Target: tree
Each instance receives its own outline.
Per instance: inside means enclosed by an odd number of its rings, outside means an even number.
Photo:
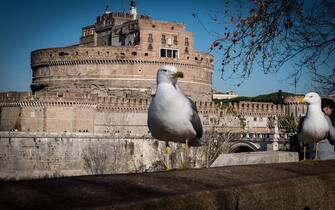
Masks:
[[[299,119],[294,117],[288,116],[290,117],[280,117],[279,120],[279,125],[280,129],[284,131],[286,133],[297,133],[298,129],[298,127]]]
[[[214,127],[213,126],[210,130],[205,132],[204,135],[205,143],[204,147],[206,156],[205,167],[210,167],[213,162],[217,159],[219,155],[225,153],[229,153],[232,142],[233,141],[237,138],[238,134],[233,132],[229,130],[220,133],[216,131]]]
[[[229,153],[231,149],[231,146],[235,140],[239,138],[240,133],[235,131],[228,126],[233,124],[233,121],[238,122],[240,129],[244,130],[246,125],[244,117],[236,112],[233,107],[226,104],[220,103],[220,101],[216,101],[217,103],[217,110],[220,114],[212,123],[209,129],[204,132],[203,139],[205,143],[203,147],[205,152],[206,158],[205,163],[205,167],[210,167],[214,161],[218,158],[219,155],[225,153]],[[224,128],[223,130],[218,130],[217,127]],[[225,117],[220,116],[224,114]]]
[[[224,28],[225,32],[211,44],[211,49],[222,53],[222,79],[238,79],[238,86],[251,75],[256,64],[266,73],[276,72],[283,69],[284,65],[292,65],[292,69],[288,75],[291,80],[295,85],[302,74],[307,72],[312,73],[313,80],[324,94],[329,94],[335,90],[335,69],[334,65],[335,49],[335,0],[312,0],[308,1],[300,0],[285,0],[281,1],[271,0],[256,0],[243,2],[243,7],[242,5],[237,6],[235,1],[230,2],[226,0],[223,19],[228,20]],[[218,21],[218,14],[211,15],[213,21]],[[198,17],[194,13],[193,17]]]

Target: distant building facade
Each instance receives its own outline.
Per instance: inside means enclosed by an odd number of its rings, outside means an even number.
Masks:
[[[215,99],[219,99],[217,100],[224,99],[230,99],[238,97],[238,96],[235,92],[231,91],[221,92],[217,91],[213,91],[213,95],[212,98]]]

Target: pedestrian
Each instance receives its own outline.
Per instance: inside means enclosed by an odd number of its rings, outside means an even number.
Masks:
[[[329,123],[330,130],[328,139],[325,139],[319,142],[318,155],[319,159],[324,160],[331,159],[335,159],[335,150],[334,146],[335,140],[335,103],[332,99],[328,98],[322,98],[321,103],[321,108],[325,115]]]

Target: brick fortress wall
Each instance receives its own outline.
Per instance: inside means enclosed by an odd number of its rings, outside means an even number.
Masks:
[[[0,130],[6,131],[15,130],[19,131],[46,132],[69,132],[106,133],[117,134],[123,136],[131,135],[140,136],[148,134],[147,121],[147,110],[150,103],[150,98],[144,98],[100,97],[96,94],[91,94],[48,92],[38,92],[34,94],[30,93],[0,93]],[[291,112],[292,104],[282,105],[277,105],[270,103],[242,102],[238,103],[231,103],[228,106],[237,113],[233,114],[226,109],[212,102],[198,102],[196,104],[205,129],[215,129],[223,131],[229,129],[235,132],[241,132],[240,121],[236,115],[239,114],[246,119],[249,132],[256,133],[266,133],[270,132],[267,126],[268,118],[274,116],[288,116]],[[299,110],[305,110],[305,106],[296,104]]]

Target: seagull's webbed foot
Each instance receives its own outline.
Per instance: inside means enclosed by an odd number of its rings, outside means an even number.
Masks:
[[[188,140],[185,141],[184,150],[184,151],[186,155],[189,149]]]
[[[186,140],[184,146],[183,144],[184,156],[184,164],[183,162],[184,168],[188,168],[188,157],[189,147],[188,140]]]

